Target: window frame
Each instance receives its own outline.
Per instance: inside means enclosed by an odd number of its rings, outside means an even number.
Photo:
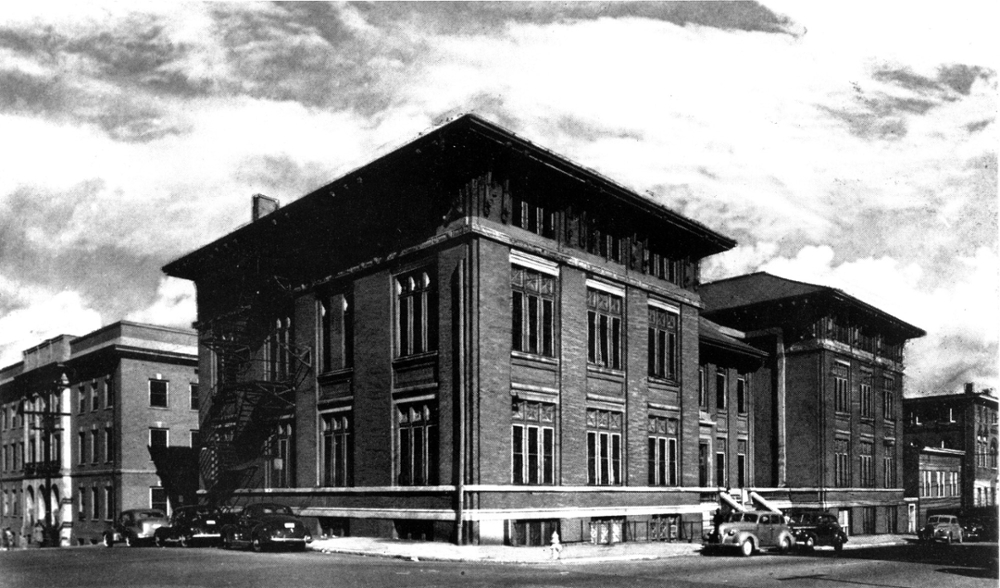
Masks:
[[[626,304],[625,289],[589,279],[586,281],[588,345],[588,366],[622,372],[624,368],[626,321]]]
[[[437,485],[439,473],[439,456],[438,451],[440,446],[439,433],[440,429],[437,400],[412,400],[395,403],[395,435],[394,485],[408,487]],[[413,417],[417,413],[421,414],[419,421]]]
[[[624,428],[624,413],[620,411],[594,408],[586,408],[587,473],[589,486],[624,486],[623,476],[624,448],[622,443]]]
[[[170,429],[162,427],[149,427],[148,442],[148,447],[170,447]],[[164,442],[162,445],[158,445],[154,444],[154,432],[164,432]]]
[[[320,455],[321,463],[320,474],[323,487],[352,487],[354,483],[353,479],[354,469],[354,452],[353,409],[323,412],[320,416],[321,438]]]
[[[647,308],[648,317],[647,336],[647,375],[652,378],[657,378],[672,382],[679,382],[680,360],[680,309],[671,305],[650,299]]]
[[[395,359],[401,359],[436,352],[437,348],[437,293],[436,274],[433,270],[433,266],[425,266],[398,274],[393,276],[394,298],[394,335]]]
[[[165,409],[169,408],[169,395],[170,391],[169,380],[154,378],[148,379],[148,406],[151,408],[161,408]],[[163,401],[162,405],[154,403],[154,384],[163,384],[163,391],[162,393]],[[158,398],[159,394],[160,393],[156,393]]]
[[[556,358],[556,343],[559,275],[558,266],[539,258],[513,251],[510,256],[511,270],[511,329],[512,351],[549,358]]]
[[[679,427],[677,418],[658,415],[649,415],[647,430],[647,485],[659,487],[678,487],[680,480],[678,450],[678,433]]]

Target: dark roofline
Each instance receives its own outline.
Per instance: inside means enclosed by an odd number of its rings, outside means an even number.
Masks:
[[[907,332],[909,338],[917,338],[926,336],[926,331],[908,323],[837,288],[809,283],[782,277],[762,271],[726,278],[702,284],[699,288],[710,286],[721,283],[743,279],[758,275],[763,275],[812,288],[814,291],[784,297],[762,300],[752,304],[743,305],[747,307],[757,305],[767,305],[795,299],[800,299],[816,294],[825,294],[831,296],[835,301],[844,303],[851,306],[855,306],[882,318]],[[722,311],[738,308],[734,306],[717,310]],[[706,313],[712,313],[715,309],[707,309]]]
[[[301,203],[323,193],[330,193],[335,184],[341,184],[386,165],[431,141],[449,129],[462,127],[486,139],[515,150],[521,155],[530,158],[559,172],[588,184],[594,184],[619,200],[637,207],[670,223],[711,244],[706,255],[720,253],[736,247],[736,241],[641,195],[588,168],[518,136],[512,132],[475,114],[468,113],[421,134],[414,139],[339,177],[310,192],[255,222],[246,223],[224,235],[166,264],[161,268],[166,274],[192,280],[196,272],[189,271],[193,263],[211,248],[218,247],[252,233],[266,219],[276,224],[294,213]]]

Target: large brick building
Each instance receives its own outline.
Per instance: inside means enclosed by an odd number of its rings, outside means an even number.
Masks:
[[[967,383],[963,393],[937,394],[903,399],[905,444],[912,448],[907,465],[910,475],[907,494],[918,498],[921,520],[930,512],[972,512],[976,509],[992,510],[997,504],[998,450],[998,400],[990,390],[976,391],[973,383]],[[958,455],[959,468],[953,462],[942,468],[941,459],[933,460],[927,456],[941,454]]]
[[[61,545],[96,542],[112,517],[121,509],[144,507],[168,508],[197,499],[196,447],[198,443],[198,380],[196,366],[197,341],[195,332],[120,321],[83,336],[60,335],[23,352],[23,360],[0,371],[0,527],[11,527],[25,543],[38,523],[49,526]],[[53,414],[50,422],[42,413]]]
[[[164,267],[165,272],[197,283],[200,374],[211,392],[202,406],[204,441],[202,473],[209,499],[230,504],[263,499],[286,502],[333,533],[537,545],[557,529],[565,541],[609,541],[700,535],[705,516],[718,506],[719,490],[748,483],[754,476],[754,387],[770,385],[770,376],[757,377],[764,354],[740,341],[740,333],[700,318],[699,260],[734,247],[734,241],[475,116],[467,114],[280,209],[256,197],[255,221]]]
[[[755,483],[759,493],[780,507],[816,507],[838,512],[842,524],[853,534],[895,532],[904,528],[908,510],[904,500],[902,398],[905,342],[925,332],[834,288],[798,282],[760,272],[701,285],[698,290],[705,305],[704,315],[717,323],[743,330],[748,342],[767,352],[772,384],[756,397]]]

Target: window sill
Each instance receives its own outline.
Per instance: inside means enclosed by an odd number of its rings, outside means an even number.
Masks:
[[[595,364],[589,364],[588,362],[587,368],[588,372],[590,372],[619,377],[625,377],[625,371],[620,369],[609,368]]]
[[[409,355],[400,357],[396,357],[393,361],[393,367],[399,367],[426,362],[437,357],[438,353],[436,350],[417,354]]]
[[[674,378],[669,378],[652,375],[647,375],[647,381],[650,383],[668,386],[676,387],[680,384],[678,380]]]
[[[560,365],[557,358],[533,353],[514,350],[511,350],[511,357],[528,361],[556,366]]]

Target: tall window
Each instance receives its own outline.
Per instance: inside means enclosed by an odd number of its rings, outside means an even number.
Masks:
[[[738,476],[737,486],[743,488],[747,486],[748,474],[747,468],[748,464],[747,459],[747,440],[742,439],[738,440],[737,455],[737,478]]]
[[[588,314],[588,361],[592,364],[613,369],[622,369],[622,362],[621,344],[622,338],[623,296],[592,288],[588,288],[587,292]]]
[[[883,467],[884,488],[896,488],[896,465],[895,444],[889,444],[884,446]]]
[[[427,403],[397,404],[397,484],[402,486],[437,485],[438,457],[437,416],[435,407]]]
[[[168,382],[164,380],[160,380],[149,380],[149,406],[166,408],[168,405]]]
[[[891,421],[895,419],[895,393],[888,389],[884,390],[883,403],[883,418],[887,421]]]
[[[699,366],[699,379],[698,383],[699,401],[699,407],[705,410],[708,408],[707,375],[707,370],[705,366]]]
[[[588,409],[586,414],[587,434],[588,480],[589,485],[622,485],[621,469],[622,451],[621,441],[622,421],[622,412],[593,409]]]
[[[200,392],[198,383],[189,383],[189,408],[193,410],[198,410],[200,405],[200,401],[199,394]]]
[[[105,397],[104,404],[105,408],[111,408],[114,404],[114,387],[113,378],[109,377],[105,379],[104,385],[104,389]]]
[[[79,520],[85,520],[87,511],[86,509],[85,496],[85,486],[78,486],[77,499],[77,511]]]
[[[850,392],[847,378],[841,377],[834,377],[835,389],[834,407],[836,412],[845,413],[850,413]]]
[[[322,415],[322,426],[323,444],[322,448],[323,480],[323,485],[329,487],[344,487],[353,485],[353,455],[352,414],[348,412],[337,412]]]
[[[702,440],[699,444],[699,486],[703,488],[708,487],[709,483],[709,445],[707,441]]]
[[[99,432],[97,429],[93,429],[90,434],[91,463],[97,464],[99,460],[99,452],[100,448],[99,437]]]
[[[864,418],[872,418],[874,414],[874,402],[871,381],[872,377],[870,373],[862,373],[862,380],[859,386],[860,390],[860,416]]]
[[[78,432],[77,457],[77,463],[81,465],[85,463],[86,455],[86,434],[83,430]]]
[[[433,328],[436,324],[435,300],[432,281],[426,269],[395,277],[397,299],[397,330],[396,334],[397,356],[402,357],[419,354],[436,349],[436,333]]]
[[[648,485],[653,486],[678,486],[677,425],[677,420],[659,416],[648,416]]]
[[[512,405],[512,484],[554,484],[555,454],[554,428],[555,414],[555,404],[516,400]]]
[[[726,464],[727,439],[723,438],[717,438],[716,443],[715,468],[716,486],[729,486],[728,475]]]
[[[95,382],[90,386],[91,408],[92,411],[96,411],[100,408],[99,401],[100,401],[98,384]]]
[[[114,490],[113,486],[105,486],[105,498],[104,503],[105,507],[104,516],[105,520],[111,520],[115,512]]]
[[[860,446],[860,487],[875,487],[875,471],[873,457],[873,442],[861,441]]]
[[[849,441],[845,439],[836,439],[834,442],[834,455],[835,459],[834,464],[834,481],[836,487],[850,487],[850,470]]]
[[[294,474],[295,469],[294,456],[294,428],[292,422],[282,422],[276,427],[275,432],[270,441],[271,447],[268,463],[268,485],[272,488],[284,488],[293,487],[295,483]]]
[[[100,497],[100,489],[97,487],[91,487],[91,514],[93,520],[101,520]]]
[[[677,380],[678,356],[678,315],[675,309],[670,310],[657,306],[648,306],[648,376]]]
[[[716,403],[717,409],[725,409],[727,405],[727,380],[725,371],[719,369],[716,373]]]
[[[272,326],[272,330],[266,342],[267,365],[266,363],[267,378],[273,381],[286,379],[290,375],[292,358],[290,349],[292,334],[292,320],[288,316],[275,318]]]
[[[81,385],[78,389],[78,411],[81,415],[86,411],[88,398],[85,386]]]
[[[739,414],[746,414],[748,409],[747,397],[748,387],[748,375],[739,375],[737,379],[737,410]]]
[[[106,425],[105,430],[105,448],[104,453],[106,463],[111,463],[114,458],[114,433],[112,425]]]
[[[343,292],[332,296],[323,301],[320,310],[322,318],[321,333],[322,368],[324,372],[353,367],[354,329],[354,313],[353,294],[349,292]]]
[[[554,357],[554,310],[555,276],[512,264],[511,270],[512,304],[512,345],[514,350],[550,357]]]

